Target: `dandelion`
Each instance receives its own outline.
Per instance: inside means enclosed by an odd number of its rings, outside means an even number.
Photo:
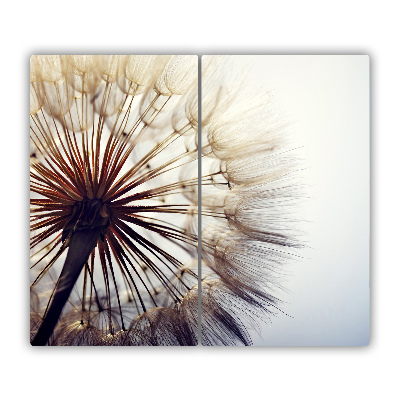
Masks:
[[[271,91],[260,86],[256,88],[244,84],[246,71],[233,69],[226,57],[208,56],[203,58],[202,111],[202,151],[203,179],[208,176],[209,182],[202,185],[202,214],[203,218],[202,245],[202,342],[206,345],[228,345],[243,344],[248,345],[252,343],[248,327],[260,331],[260,321],[269,322],[273,314],[282,313],[277,295],[279,290],[283,290],[282,282],[284,275],[283,264],[297,255],[294,250],[303,247],[295,235],[293,211],[299,200],[299,185],[294,182],[293,175],[298,163],[290,150],[285,149],[287,125],[281,115],[275,108]]]
[[[30,112],[31,120],[31,342],[35,345],[197,345],[198,317],[198,153],[197,56],[34,56],[31,60]],[[275,153],[283,127],[267,114],[259,123],[266,104],[258,98],[252,101],[232,88],[219,84],[221,64],[211,61],[205,66],[201,148],[203,174],[201,179],[203,224],[201,265],[202,343],[207,345],[252,344],[246,325],[278,310],[278,299],[271,294],[279,284],[279,265],[289,254],[285,248],[300,246],[288,233],[285,218],[280,218],[281,202],[290,194],[291,188],[283,184],[288,168]]]

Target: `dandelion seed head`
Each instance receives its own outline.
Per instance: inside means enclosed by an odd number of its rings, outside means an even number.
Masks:
[[[46,329],[45,343],[52,345],[195,345],[197,340],[198,294],[198,213],[202,213],[202,342],[207,345],[252,344],[246,325],[258,327],[258,320],[268,320],[279,300],[272,294],[280,288],[279,267],[290,254],[281,249],[301,247],[290,233],[290,224],[281,213],[281,206],[293,189],[284,180],[292,165],[290,157],[278,157],[285,125],[271,112],[269,92],[243,91],[243,79],[229,72],[229,64],[221,58],[206,57],[203,70],[202,133],[202,209],[198,210],[198,121],[197,56],[70,56],[33,56],[31,60],[30,108],[31,124],[31,278],[32,295],[31,336],[35,343]]]

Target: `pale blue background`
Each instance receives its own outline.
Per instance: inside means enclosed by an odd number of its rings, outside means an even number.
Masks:
[[[291,346],[363,346],[369,343],[369,177],[369,56],[239,56],[233,57],[236,64],[245,66],[252,62],[252,71],[248,77],[258,83],[265,83],[275,91],[277,107],[292,123],[289,131],[292,137],[288,147],[304,146],[295,153],[303,159],[300,164],[299,180],[306,185],[306,195],[312,197],[298,206],[297,214],[304,220],[298,227],[306,232],[305,239],[309,248],[299,253],[305,258],[286,266],[290,274],[284,286],[291,292],[278,295],[286,303],[281,308],[295,318],[289,318],[282,314],[261,330],[261,336],[253,335],[255,345]]]

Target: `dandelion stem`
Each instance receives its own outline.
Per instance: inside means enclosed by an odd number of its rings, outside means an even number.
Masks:
[[[80,274],[84,265],[87,261],[99,238],[103,227],[100,226],[95,228],[79,230],[75,231],[71,236],[67,255],[51,304],[35,337],[32,342],[32,346],[44,346],[48,341],[57,323],[61,313]]]

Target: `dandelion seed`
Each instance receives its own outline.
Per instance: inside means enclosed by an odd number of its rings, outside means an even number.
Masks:
[[[248,327],[260,331],[260,321],[268,322],[273,314],[284,312],[279,308],[278,291],[282,289],[282,265],[289,259],[293,258],[295,249],[303,247],[294,234],[294,218],[288,218],[289,212],[296,201],[297,188],[291,175],[296,165],[294,157],[285,157],[284,142],[287,127],[284,120],[277,118],[271,100],[273,95],[263,87],[253,88],[243,85],[244,71],[233,71],[226,56],[207,56],[203,59],[202,104],[202,218],[203,222],[202,245],[202,344],[207,345],[248,345],[252,343]],[[190,109],[193,120],[196,113],[196,103]]]

